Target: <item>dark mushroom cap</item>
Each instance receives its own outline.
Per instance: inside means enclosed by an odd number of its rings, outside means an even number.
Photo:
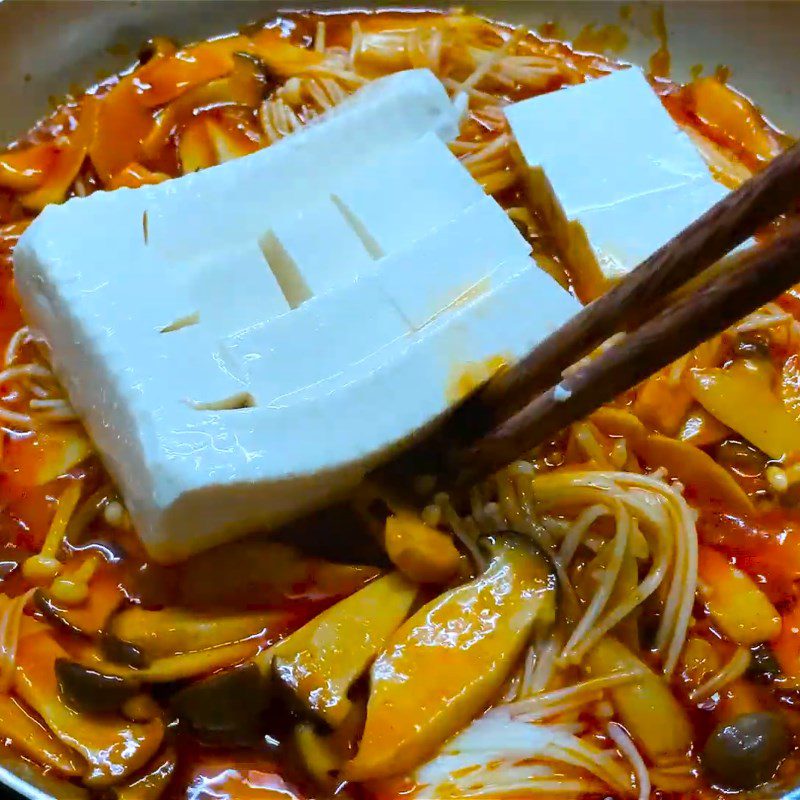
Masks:
[[[720,724],[712,733],[706,743],[701,759],[703,770],[711,781],[724,789],[733,790],[751,789],[771,780],[791,747],[791,739],[787,725],[779,713],[757,712],[739,715],[730,722]]]

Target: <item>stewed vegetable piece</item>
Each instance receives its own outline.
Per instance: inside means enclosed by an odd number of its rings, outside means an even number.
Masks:
[[[530,539],[515,533],[504,533],[482,539],[480,545],[490,562],[484,572],[472,581],[448,591],[421,608],[392,636],[371,671],[365,730],[356,757],[345,766],[344,773],[350,780],[367,780],[401,774],[413,768],[488,705],[509,674],[535,626],[546,628],[555,619],[557,586],[551,563]]]
[[[303,707],[332,727],[337,727],[345,721],[352,707],[348,692],[353,683],[363,674],[394,632],[406,618],[418,593],[418,587],[396,572],[380,578],[324,612],[283,641],[260,656],[258,660],[265,671],[271,667],[273,677],[292,692]]]
[[[267,705],[264,680],[257,666],[253,664],[247,664],[217,674],[183,689],[172,698],[172,706],[177,713],[201,739],[222,744],[239,744],[251,742],[258,736],[260,717]]]
[[[752,789],[771,779],[783,760],[788,755],[791,745],[791,738],[785,722],[778,714],[769,712],[757,712],[741,715],[729,722],[720,724],[711,734],[703,750],[701,761],[704,770],[714,783],[725,789],[732,790]]]
[[[63,701],[76,711],[90,713],[105,713],[120,710],[124,703],[138,693],[139,687],[136,682],[117,676],[107,675],[64,658],[55,661],[55,670],[58,683],[59,694]]]

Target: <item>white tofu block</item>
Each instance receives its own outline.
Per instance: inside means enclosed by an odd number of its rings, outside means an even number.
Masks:
[[[382,259],[344,288],[313,298],[288,316],[229,337],[226,344],[237,374],[253,387],[260,406],[286,404],[288,396],[302,391],[308,396],[329,391],[332,381],[350,381],[358,367],[377,353],[381,358],[391,346],[408,341],[408,337],[442,314],[454,311],[508,279],[509,270],[516,271],[529,260],[530,247],[494,199],[484,196],[455,220],[399,254]],[[291,363],[284,363],[286,351],[294,353]]]
[[[244,376],[260,406],[281,404],[283,396],[305,387],[315,387],[332,376],[347,375],[354,365],[409,333],[409,326],[390,298],[386,297],[375,280],[367,277],[355,281],[334,292],[314,297],[289,314],[232,336],[225,342],[236,373]]]
[[[329,197],[325,197],[293,217],[276,223],[261,240],[261,247],[290,306],[295,308],[313,296],[322,294],[352,281],[374,262],[361,240],[339,209]]]
[[[384,293],[396,306],[412,330],[419,330],[436,317],[457,305],[488,291],[500,276],[495,274],[508,264],[520,265],[530,253],[530,246],[521,236],[513,223],[493,199],[483,195],[479,201],[465,210],[451,221],[406,249],[380,260],[377,266],[377,279]]]
[[[419,69],[396,73],[369,84],[316,122],[256,153],[221,164],[212,171],[206,169],[162,184],[150,194],[149,221],[151,247],[169,257],[184,258],[224,246],[235,237],[258,239],[275,219],[304,206],[329,192],[338,180],[369,159],[430,132],[448,141],[458,136],[459,114],[438,79],[427,69]],[[214,214],[208,215],[209,197],[214,197]]]
[[[505,110],[521,157],[528,169],[528,193],[553,230],[562,255],[577,276],[596,274],[598,280],[618,278],[628,272],[726,194],[726,190],[714,181],[699,151],[666,111],[641,70],[634,67],[515,104]]]
[[[29,322],[50,344],[53,365],[122,494],[146,549],[156,559],[169,563],[256,529],[270,529],[335,497],[449,410],[454,382],[465,365],[498,356],[512,361],[577,309],[577,302],[531,264],[527,244],[502,212],[443,147],[431,139],[415,142],[425,131],[453,129],[453,107],[429,72],[388,79],[392,100],[381,99],[379,81],[350,106],[287,140],[284,156],[248,162],[247,158],[157,186],[94,195],[47,208],[22,236],[15,251],[16,281]],[[293,310],[274,278],[257,242],[271,228],[282,230],[281,218],[332,196],[334,186],[348,188],[347,175],[377,162],[380,151],[393,166],[383,173],[394,192],[388,200],[365,182],[352,201],[372,197],[380,213],[365,222],[399,252],[329,285],[322,261],[297,260],[297,270],[326,287]],[[406,141],[426,165],[427,173],[406,181],[399,166]],[[390,241],[386,215],[392,213],[401,235]],[[320,235],[316,245],[323,254],[331,243]],[[369,99],[370,114],[355,110]]]
[[[514,104],[504,110],[525,163],[544,171],[568,218],[578,218],[583,211],[611,205],[710,176],[704,161],[692,142],[670,117],[640,69],[631,67],[606,76]]]
[[[248,392],[248,387],[234,368],[235,362],[224,351],[217,335],[202,324],[196,324],[166,333],[150,334],[134,353],[127,340],[117,336],[98,346],[103,367],[96,370],[95,377],[99,385],[111,384],[117,386],[137,412],[145,417],[156,414],[160,424],[169,422],[172,408],[191,408],[196,403],[214,403]],[[131,396],[135,396],[135,403],[131,403]]]
[[[334,200],[362,238],[367,249],[373,257],[379,258],[405,248],[431,231],[453,219],[461,212],[485,196],[482,189],[441,140],[431,133],[366,162],[358,172],[335,184],[332,191]]]
[[[218,337],[224,337],[234,330],[243,329],[288,312],[290,305],[257,241],[246,241],[240,244],[210,253],[190,264],[176,266],[185,268],[185,296],[191,306],[195,309],[204,328],[212,326]]]
[[[612,279],[623,276],[726,195],[728,191],[714,180],[695,180],[687,185],[662,190],[610,206],[589,210],[580,215],[580,221],[604,275]]]
[[[159,557],[172,562],[196,551],[198,539],[209,546],[266,524],[273,525],[332,500],[357,485],[366,472],[385,459],[387,453],[420,435],[446,413],[453,400],[453,386],[462,370],[475,362],[481,364],[500,356],[511,364],[579,309],[577,301],[527,258],[506,282],[436,321],[423,332],[396,341],[390,347],[363,360],[350,374],[333,377],[321,387],[303,389],[284,404],[229,412],[224,425],[207,413],[185,433],[186,448],[191,443],[198,445],[191,455],[193,469],[182,476],[182,496],[174,497],[176,487],[166,480],[155,487],[156,495],[143,516],[154,515],[153,506],[162,508],[156,523],[174,533],[167,541],[158,542]],[[183,455],[169,466],[172,475],[187,457]],[[216,475],[213,483],[201,480],[209,470]]]

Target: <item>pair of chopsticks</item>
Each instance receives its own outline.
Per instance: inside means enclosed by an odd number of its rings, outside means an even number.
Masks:
[[[800,144],[796,144],[659,249],[612,289],[586,307],[513,366],[497,375],[455,414],[447,427],[451,430],[468,419],[469,440],[447,455],[447,467],[456,485],[464,485],[492,473],[669,364],[800,281],[800,222],[789,223],[768,244],[745,251],[731,265],[677,300],[670,296],[693,280],[768,223],[790,209],[800,195]],[[625,333],[621,340],[578,368],[569,369],[620,330]]]

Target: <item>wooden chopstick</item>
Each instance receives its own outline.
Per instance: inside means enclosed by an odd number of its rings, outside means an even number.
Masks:
[[[759,173],[727,196],[642,263],[617,285],[590,304],[513,366],[495,377],[470,403],[474,412],[477,405],[487,417],[501,409],[505,412],[520,407],[535,393],[558,382],[563,371],[593,350],[621,328],[630,328],[652,315],[654,306],[664,301],[669,295],[741,244],[757,230],[785,211],[800,194],[800,142],[773,160]]]
[[[755,248],[741,255],[736,267],[719,275],[693,293],[678,301],[569,376],[562,378],[559,369],[553,386],[538,396],[484,437],[454,454],[450,463],[457,471],[455,485],[465,485],[504,466],[574,421],[583,417],[768,302],[800,280],[800,223],[794,223],[765,247]],[[691,276],[695,272],[683,263],[687,253],[717,253],[723,242],[738,243],[744,237],[743,230],[752,230],[752,217],[746,217],[737,211],[737,204],[723,201],[723,210],[714,212],[711,224],[722,224],[723,231],[701,235],[696,222],[688,230],[705,243],[701,248],[690,242],[688,251],[679,245],[680,252],[660,256],[666,260],[646,263],[666,263],[674,269],[672,279],[658,281],[662,291],[675,290],[674,273]],[[574,324],[575,319],[591,317],[584,312],[562,328],[572,331],[571,344],[588,340]],[[561,362],[561,352],[552,350],[546,374],[550,375]],[[760,192],[742,194],[749,203],[750,197],[767,195],[772,208],[777,204],[759,181]],[[800,151],[795,147],[787,164],[800,165]],[[603,308],[603,325],[612,318],[608,309]],[[537,381],[541,379],[543,371],[534,363]],[[763,224],[765,214],[758,212],[755,217]],[[682,234],[673,242],[686,242]],[[793,188],[792,196],[800,190],[799,185]]]

